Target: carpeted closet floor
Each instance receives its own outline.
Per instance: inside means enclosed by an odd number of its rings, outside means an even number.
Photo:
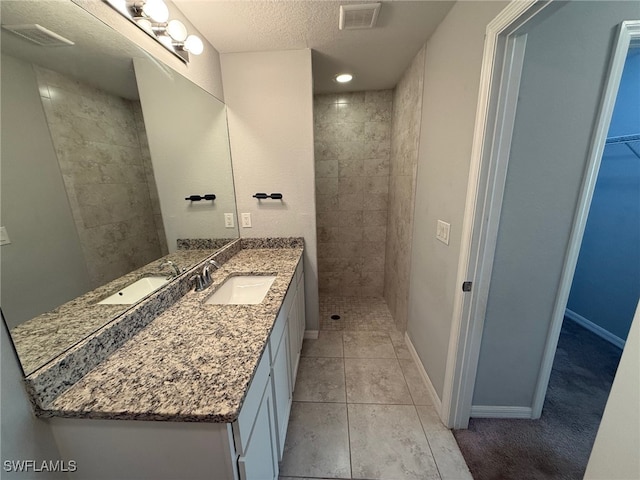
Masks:
[[[475,480],[525,480],[560,479],[575,480],[582,479],[622,351],[569,319],[564,320],[542,415],[539,420],[495,419],[471,419],[468,430],[455,430],[454,435],[471,472]]]

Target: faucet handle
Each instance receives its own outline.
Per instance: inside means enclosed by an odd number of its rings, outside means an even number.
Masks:
[[[162,268],[169,266],[173,269],[174,273],[175,274],[171,276],[179,276],[182,272],[184,269],[181,270],[176,263],[170,260],[163,261],[165,262],[160,263],[159,267]]]
[[[201,276],[203,280],[204,284],[208,286],[211,282],[211,275],[210,271],[209,266],[204,266],[203,269]]]
[[[198,274],[196,274],[190,278],[190,281],[194,281],[195,287],[195,292],[199,292],[205,289],[205,284],[202,276]]]
[[[212,281],[211,274],[211,268],[214,267],[217,269],[220,268],[220,264],[214,260],[209,260],[204,266],[202,271],[202,275],[205,286],[208,286],[211,282]]]

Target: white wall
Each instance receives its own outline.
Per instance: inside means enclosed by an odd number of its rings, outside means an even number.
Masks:
[[[5,480],[14,479],[26,480],[31,479],[39,479],[46,480],[67,478],[66,474],[45,472],[37,473],[16,473],[4,471],[4,460],[34,460],[39,463],[46,459],[55,461],[61,458],[50,428],[46,422],[35,417],[22,382],[22,373],[11,344],[9,336],[5,326],[1,324],[1,345],[0,349],[1,359],[1,415],[2,419],[0,436],[2,440],[1,451],[2,463],[0,477]]]
[[[33,65],[6,55],[2,55],[2,140],[1,222],[6,228],[12,243],[0,247],[2,284],[0,300],[7,324],[12,328],[44,312],[85,293],[90,287],[90,280],[56,155],[40,98]],[[33,295],[34,281],[38,281],[38,295]]]
[[[638,2],[569,2],[531,30],[528,35],[505,190],[473,399],[473,406],[498,406],[531,407],[550,324],[595,122],[613,43],[619,22],[639,16]]]
[[[450,331],[452,319],[458,261],[470,158],[486,25],[505,7],[506,2],[457,2],[427,43],[425,67],[422,120],[418,161],[411,263],[408,326],[408,334],[439,396],[442,397]],[[448,246],[435,239],[437,219],[451,223],[450,242]]]
[[[624,479],[633,480],[640,478],[640,458],[638,454],[640,450],[640,304],[639,302],[635,315],[621,359],[597,434],[584,479],[605,480],[616,478],[620,480]]]
[[[315,189],[313,141],[313,112],[311,51],[307,49],[271,52],[223,54],[221,60],[227,108],[238,212],[252,214],[252,228],[240,228],[240,237],[274,237],[303,236],[305,240],[305,262],[306,314],[307,330],[317,330],[319,313],[316,247]],[[258,192],[283,193],[283,202],[275,200],[257,200],[251,196]]]
[[[144,121],[160,203],[169,252],[175,252],[177,238],[238,238],[233,178],[229,146],[226,111],[223,103],[180,75],[161,68],[156,62],[135,58],[134,63]],[[185,201],[186,196],[214,193],[217,197],[213,202],[205,200],[197,202]],[[233,213],[235,228],[225,228],[224,213]]]
[[[69,0],[79,5],[86,10],[152,55],[219,99],[224,101],[219,53],[199,32],[170,0],[164,0],[169,8],[171,18],[180,20],[187,28],[190,34],[197,34],[202,40],[204,44],[204,52],[199,56],[191,55],[189,65],[185,64],[148,35],[108,5],[101,0]]]

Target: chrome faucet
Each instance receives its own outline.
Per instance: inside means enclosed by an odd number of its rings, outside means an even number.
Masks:
[[[161,263],[159,267],[162,269],[163,268],[169,266],[173,268],[174,272],[175,273],[168,278],[170,278],[174,276],[177,276],[181,274],[181,270],[180,269],[173,261],[169,260],[165,262]]]
[[[196,292],[200,292],[206,288],[202,275],[196,274],[189,279],[194,282],[195,290]]]
[[[209,260],[207,263],[203,268],[201,277],[202,277],[205,287],[205,288],[210,284],[212,280],[211,275],[211,268],[213,267],[217,269],[221,267],[219,263],[214,260]]]

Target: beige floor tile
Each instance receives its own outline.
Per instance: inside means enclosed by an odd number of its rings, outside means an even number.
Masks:
[[[310,478],[312,477],[290,477],[280,476],[279,475],[278,480],[337,480],[334,478],[330,478],[332,479],[326,478],[322,478],[316,477]]]
[[[420,425],[415,407],[400,405],[370,405],[352,404],[348,406],[351,459],[354,478],[401,480],[408,479],[436,479],[440,478],[425,435]]]
[[[303,343],[303,347],[301,352],[301,356],[306,357],[343,357],[343,343],[342,332],[330,331],[320,331],[317,339],[305,339]]]
[[[393,318],[383,298],[366,296],[352,296],[348,297],[324,294],[320,298],[320,330],[349,331],[397,331]],[[332,320],[331,315],[340,315],[340,320]]]
[[[443,423],[440,418],[440,417],[434,406],[416,406],[417,411],[424,430],[428,434],[431,432],[445,431],[450,431]]]
[[[453,435],[449,430],[444,431],[437,431],[427,432],[427,436],[432,453],[441,476],[442,480],[474,480],[461,453]]]
[[[397,359],[367,359],[345,358],[345,366],[347,397],[347,403],[363,403],[396,404],[408,405],[412,404],[412,398],[410,394],[399,364]]]
[[[414,404],[417,405],[432,405],[433,401],[425,383],[413,359],[400,359],[399,361]]]
[[[396,356],[393,345],[389,336],[386,332],[367,332],[359,331],[357,332],[344,332],[343,335],[345,357],[358,358],[396,358]]]
[[[346,402],[345,378],[344,369],[344,360],[341,358],[325,358],[301,357],[296,382],[293,399],[295,401],[326,402]]]
[[[349,478],[351,474],[347,420],[347,410],[345,404],[322,403],[305,403],[293,402],[289,423],[283,458],[280,467],[281,476],[310,477]]]
[[[394,346],[398,347],[399,346],[406,346],[405,342],[404,333],[396,330],[395,331],[391,331],[390,330],[389,335]]]
[[[398,359],[413,359],[413,358],[408,348],[405,344],[401,345],[394,345],[395,352]]]

